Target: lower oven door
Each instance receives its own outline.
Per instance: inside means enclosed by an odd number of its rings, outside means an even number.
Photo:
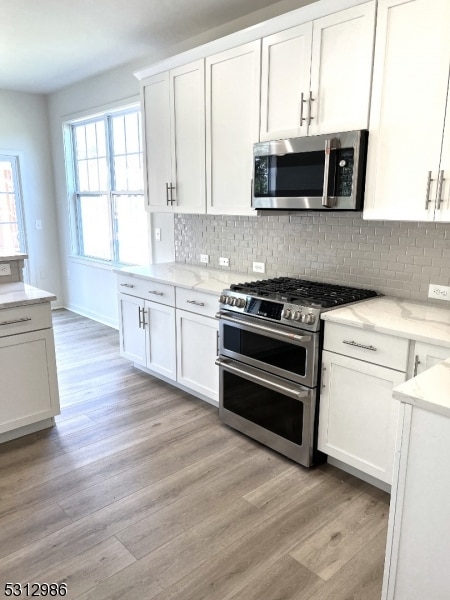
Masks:
[[[282,454],[307,467],[312,466],[313,456],[314,425],[316,402],[316,391],[266,372],[230,359],[219,357],[216,362],[220,368],[219,417],[223,422]]]

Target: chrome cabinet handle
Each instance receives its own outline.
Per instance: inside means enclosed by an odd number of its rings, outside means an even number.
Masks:
[[[167,207],[170,203],[171,206],[176,201],[173,197],[173,191],[175,190],[175,186],[170,182],[166,182],[165,187],[166,185],[166,201]]]
[[[445,181],[444,176],[444,170],[440,170],[439,173],[438,178],[437,197],[437,201],[436,210],[440,210],[440,206],[443,201],[442,194],[443,182]]]
[[[356,341],[343,340],[343,343],[349,345],[365,349],[373,351],[377,351],[377,348],[371,345],[365,345],[355,342]]]
[[[426,190],[425,210],[428,210],[428,206],[431,201],[430,197],[431,183],[435,180],[433,179],[432,178],[432,171],[428,171]]]
[[[127,283],[123,283],[119,285],[122,287],[130,288],[134,288],[134,285],[132,284]]]
[[[311,121],[315,119],[311,116],[312,110],[312,103],[314,100],[314,98],[312,96],[312,92],[310,89],[309,93],[308,104],[309,108],[308,117],[308,126],[311,125]]]
[[[163,296],[165,294],[162,292],[160,292],[156,290],[149,290],[148,293],[151,294],[159,296]]]
[[[321,387],[323,390],[326,386],[324,382],[325,380],[324,373],[326,370],[326,368],[324,364],[323,363],[322,369],[321,386]]]
[[[205,306],[205,303],[194,300],[186,300],[187,303],[192,304],[198,306]]]
[[[22,317],[22,318],[0,322],[0,326],[4,326],[22,323],[31,321],[33,319],[30,317]]]
[[[219,354],[219,349],[220,345],[219,340],[219,331],[217,331],[216,334],[216,353]]]
[[[232,361],[218,357],[215,362],[215,364],[230,372],[234,373],[252,382],[263,386],[298,400],[303,398],[307,398],[311,391],[300,391],[299,389],[279,383],[279,378],[275,378],[268,373],[264,373],[262,377],[259,370],[248,366],[238,366]]]
[[[138,307],[138,314],[139,324],[139,328],[142,328],[142,324],[141,311],[143,312],[143,309],[140,307]]]
[[[167,182],[165,183],[166,191],[166,204],[168,207],[170,202],[169,193],[169,182]]]
[[[416,355],[415,358],[414,362],[414,366],[413,377],[417,376],[418,372],[418,367],[421,363],[421,361],[419,359],[419,355]]]
[[[307,103],[309,101],[304,99],[304,94],[305,93],[301,92],[300,97],[300,115],[299,122],[300,126],[302,126],[304,121],[308,120],[303,115],[303,104]]]

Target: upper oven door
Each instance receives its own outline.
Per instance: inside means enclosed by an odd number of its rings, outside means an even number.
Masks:
[[[360,209],[361,191],[358,179],[360,171],[359,161],[362,142],[365,137],[361,131],[354,132],[263,142],[254,145],[254,168],[253,209],[288,209],[292,210],[305,209]]]
[[[317,374],[319,343],[319,334],[290,329],[282,325],[267,323],[262,320],[248,318],[244,319],[234,316],[232,312],[221,311],[220,316],[220,354],[295,382],[311,387],[315,387],[317,383]]]

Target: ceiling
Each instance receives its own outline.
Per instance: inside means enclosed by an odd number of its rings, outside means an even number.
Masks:
[[[0,0],[1,29],[0,42],[0,89],[4,89],[47,94],[73,83],[107,70],[153,54],[190,38],[256,11],[270,6],[279,9],[270,16],[310,3],[314,0],[181,0]]]

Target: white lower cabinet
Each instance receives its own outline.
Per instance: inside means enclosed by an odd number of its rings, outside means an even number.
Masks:
[[[175,319],[175,309],[169,306],[123,294],[119,294],[120,334],[120,351],[122,356],[134,362],[170,379],[176,380]]]
[[[414,352],[414,376],[419,374],[441,362],[446,359],[450,358],[450,348],[420,342],[416,342]]]
[[[5,441],[41,428],[35,424],[44,423],[44,428],[52,425],[49,420],[60,412],[55,356],[55,351],[50,308],[48,303],[0,310],[0,323],[1,327],[0,338],[0,441]],[[13,433],[25,427],[30,427],[20,433]]]
[[[217,309],[217,299],[215,295],[172,286],[167,284],[120,275],[118,280],[120,352],[123,357],[148,370],[155,375],[160,375],[182,388],[214,404],[218,404],[219,375],[215,360],[217,356],[218,332],[218,324],[214,316]],[[149,300],[150,297],[157,297],[159,301]]]
[[[322,374],[320,402],[318,448],[333,458],[380,482],[390,485],[392,481],[396,429],[398,418],[398,403],[392,399],[392,390],[406,379],[409,345],[408,340],[336,323],[325,323],[324,349],[322,356]]]
[[[218,356],[218,323],[216,319],[177,309],[176,314],[177,344],[177,381],[185,386],[196,391],[218,403],[219,374],[218,368],[210,358]]]
[[[405,374],[391,369],[324,350],[322,358],[322,384],[320,404],[319,433],[318,446],[321,451],[385,483],[391,484],[395,443],[395,436],[398,417],[398,403],[392,399],[392,389],[406,379]]]

